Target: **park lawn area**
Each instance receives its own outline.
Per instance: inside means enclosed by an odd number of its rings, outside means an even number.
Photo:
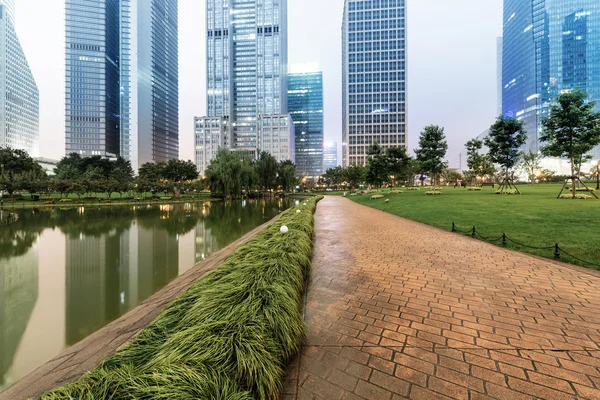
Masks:
[[[555,184],[542,185],[519,185],[522,195],[496,195],[492,187],[484,187],[481,192],[469,192],[464,188],[442,187],[443,194],[438,196],[425,195],[426,190],[422,188],[418,191],[408,191],[404,188],[402,194],[390,194],[388,189],[377,194],[384,194],[385,198],[374,200],[369,199],[373,194],[353,196],[349,198],[358,203],[379,209],[402,217],[451,231],[453,221],[459,230],[471,232],[473,225],[482,236],[494,239],[501,237],[504,232],[508,238],[525,245],[535,247],[550,247],[557,243],[563,250],[589,263],[583,263],[561,252],[561,260],[600,270],[600,200],[595,199],[579,200],[556,199],[562,185]],[[553,258],[554,249],[532,249],[509,242],[507,247],[513,249],[548,258]],[[501,245],[501,241],[496,241],[495,244]]]

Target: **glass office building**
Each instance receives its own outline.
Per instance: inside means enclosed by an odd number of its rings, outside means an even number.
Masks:
[[[342,78],[343,126],[342,159],[344,166],[366,163],[368,146],[374,141],[378,141],[384,148],[395,146],[406,146],[407,118],[406,91],[406,7],[405,0],[345,0],[342,34],[342,61],[343,67]]]
[[[300,175],[309,179],[316,179],[323,174],[323,129],[324,125],[323,108],[323,81],[322,72],[309,72],[288,74],[288,107],[295,126],[295,152],[296,170]]]
[[[84,156],[100,155],[109,157],[122,156],[131,161],[134,168],[146,162],[155,161],[165,161],[178,157],[178,27],[177,0],[66,0],[66,153],[76,152]]]
[[[589,94],[589,100],[600,101],[600,3],[596,0],[504,0],[504,32],[503,45],[502,92],[503,114],[508,117],[516,117],[526,122],[526,128],[529,136],[525,150],[537,152],[540,147],[538,139],[542,129],[541,120],[547,115],[551,105],[562,91],[579,88]],[[600,102],[597,107],[600,111]]]
[[[207,118],[222,118],[229,122],[224,129],[229,149],[247,151],[253,157],[257,157],[259,153],[266,149],[261,148],[261,119],[268,121],[286,121],[280,128],[284,131],[289,128],[285,117],[288,111],[287,96],[287,0],[206,0],[207,86]],[[212,140],[210,136],[204,137],[196,136],[196,154],[206,154],[206,142]],[[277,148],[277,154],[286,154],[282,159],[295,159],[290,146],[286,146],[287,150]],[[205,162],[197,167],[202,172],[209,163]],[[212,135],[211,130],[203,129],[208,135]],[[194,121],[203,120],[206,117],[197,117]]]
[[[0,0],[0,58],[0,147],[8,147],[24,150],[34,157],[39,156],[39,92],[35,80],[31,71],[15,30],[15,9],[13,0]]]
[[[326,142],[324,144],[323,167],[323,171],[325,172],[329,169],[339,166],[338,159],[338,142]]]

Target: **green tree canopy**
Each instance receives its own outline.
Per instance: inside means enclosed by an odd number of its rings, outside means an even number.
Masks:
[[[488,154],[493,162],[503,167],[505,174],[517,164],[521,153],[520,148],[526,143],[527,137],[527,133],[524,127],[524,122],[520,121],[515,118],[507,118],[503,116],[499,116],[494,124],[490,128],[490,133],[485,139],[485,144],[489,149]]]
[[[262,188],[266,190],[271,189],[275,186],[277,178],[278,167],[278,163],[276,159],[269,153],[262,151],[259,160],[255,162],[259,184]]]
[[[383,183],[387,182],[389,178],[389,162],[386,154],[377,141],[374,141],[369,147],[367,153],[367,164],[366,181],[370,184],[376,187],[381,187]]]
[[[581,165],[591,150],[600,143],[600,112],[594,112],[595,102],[586,102],[587,95],[577,88],[576,90],[564,93],[558,96],[557,103],[550,108],[549,116],[542,120],[543,130],[539,140],[544,144],[541,149],[542,153],[547,156],[569,158],[571,165],[571,174],[573,179],[579,176]],[[577,196],[575,185],[573,183],[573,197]]]
[[[439,180],[440,175],[448,166],[444,159],[448,149],[448,145],[445,137],[444,128],[436,125],[429,125],[424,128],[420,135],[419,142],[419,148],[415,150],[416,158],[420,165],[422,172],[429,175],[435,180]]]
[[[523,154],[521,160],[520,167],[527,173],[532,185],[535,184],[536,176],[537,173],[540,172],[541,166],[541,162],[543,158],[542,154],[529,151],[529,152]]]

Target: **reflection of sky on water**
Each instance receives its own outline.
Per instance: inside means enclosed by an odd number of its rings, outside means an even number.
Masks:
[[[32,210],[19,210],[19,221],[0,227],[0,390],[55,356],[63,349],[75,343],[136,306],[176,277],[210,255],[276,215],[288,205],[289,201],[263,201],[169,204],[153,206],[146,205]]]

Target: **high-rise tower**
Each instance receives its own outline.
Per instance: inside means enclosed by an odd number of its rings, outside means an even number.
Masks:
[[[382,147],[407,146],[406,61],[406,7],[405,0],[345,0],[342,34],[342,96],[343,128],[342,156],[343,166],[367,163],[367,149],[372,142],[377,141]]]
[[[590,101],[599,101],[596,109],[600,110],[600,3],[596,0],[504,0],[503,64],[502,69],[502,110],[504,115],[525,121],[529,139],[524,150],[536,152],[540,149],[538,138],[542,128],[541,123],[542,118],[548,115],[549,109],[561,92],[578,88],[588,93]]]
[[[287,0],[206,0],[207,82],[207,117],[195,119],[197,160],[205,160],[198,164],[198,169],[203,172],[215,153],[209,149],[215,130],[222,130],[224,135],[219,142],[230,149],[247,151],[255,158],[263,149],[285,155],[277,158],[293,159],[293,126],[289,126],[287,98]],[[264,145],[261,129],[267,123],[269,133]],[[275,142],[284,143],[282,148],[272,149]],[[224,126],[214,127],[223,120]]]
[[[110,157],[121,156],[131,161],[134,168],[151,161],[165,161],[178,157],[178,25],[177,0],[66,0],[66,153],[76,152],[84,156],[100,155]]]
[[[0,147],[8,147],[24,150],[34,157],[39,156],[39,92],[35,80],[31,71],[15,30],[15,17],[14,0],[0,0],[0,53]]]

